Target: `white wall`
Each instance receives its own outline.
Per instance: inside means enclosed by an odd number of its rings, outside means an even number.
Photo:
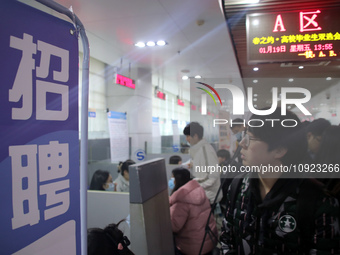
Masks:
[[[104,75],[105,65],[104,63],[93,58],[90,59],[89,88],[89,109],[96,112],[96,118],[88,118],[88,135],[89,139],[104,138],[109,138],[108,127],[106,111],[107,106],[105,77]],[[82,55],[80,52],[79,69],[80,69],[79,74],[79,121],[81,117],[80,115],[81,103],[80,99],[82,84]]]
[[[95,112],[95,117],[89,117],[88,122],[88,135],[89,139],[94,139],[109,138],[108,122],[107,117],[107,111],[127,112],[128,129],[128,133],[132,140],[132,144],[131,153],[144,148],[146,141],[148,145],[148,151],[152,151],[152,117],[159,117],[160,128],[162,136],[170,136],[174,134],[173,131],[172,120],[178,120],[178,133],[181,135],[185,126],[192,119],[198,121],[205,127],[205,138],[212,142],[218,140],[217,130],[212,128],[212,119],[217,116],[208,116],[202,121],[198,105],[196,111],[190,111],[190,103],[189,82],[184,81],[178,82],[160,79],[158,75],[153,75],[146,69],[141,70],[133,69],[128,73],[126,72],[121,74],[129,77],[135,80],[136,88],[135,90],[115,84],[113,78],[118,69],[108,65],[94,58],[90,58],[90,65],[89,90],[89,111]],[[155,97],[155,88],[157,85],[162,92],[166,93],[166,101]],[[81,90],[82,64],[82,54],[80,53],[79,94]],[[177,104],[177,95],[185,103],[184,107]]]
[[[306,120],[311,121],[318,118],[324,118],[330,121],[334,125],[340,125],[340,79],[333,79],[334,85],[324,90],[313,97],[309,102],[305,104],[307,108],[312,114],[312,116],[304,116],[299,109],[293,109],[293,111],[297,113],[301,120]]]

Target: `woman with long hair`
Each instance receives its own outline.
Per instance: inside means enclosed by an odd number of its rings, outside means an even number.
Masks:
[[[99,170],[96,170],[92,177],[89,189],[92,190],[98,190],[105,191],[103,190],[110,191],[114,191],[114,183],[113,183],[111,174],[107,171],[98,169]]]

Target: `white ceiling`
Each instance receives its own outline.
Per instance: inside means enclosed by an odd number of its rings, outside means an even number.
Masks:
[[[129,76],[128,70],[140,67],[150,69],[151,73],[166,81],[163,89],[172,91],[169,86],[178,86],[190,94],[191,100],[194,104],[198,104],[200,99],[199,91],[192,85],[196,80],[182,82],[182,75],[194,76],[198,74],[204,78],[200,81],[213,85],[214,78],[221,78],[227,82],[239,86],[242,90],[246,85],[241,78],[229,32],[220,4],[218,0],[105,0],[55,0],[60,4],[68,8],[72,6],[74,12],[84,24],[90,44],[90,56],[117,68],[121,74]],[[133,45],[139,41],[157,40],[163,39],[169,43],[165,47],[143,48],[138,48]],[[268,86],[260,85],[261,91],[254,91],[263,95],[263,104],[270,104],[271,95],[267,95],[271,91]],[[26,3],[68,20],[65,16],[56,13],[38,3],[34,0],[20,0]],[[272,65],[266,65],[269,69],[267,74],[275,73],[274,69],[281,74],[283,69]],[[329,99],[325,102],[311,102],[310,108],[318,108],[317,105],[329,104]],[[229,95],[224,95],[227,109],[231,107],[232,101]],[[320,92],[320,86],[310,84],[309,89],[316,88],[314,95]],[[196,21],[203,20],[204,24],[199,26]],[[190,70],[190,73],[183,73],[182,70]],[[139,77],[130,77],[136,79]]]
[[[200,75],[204,78],[217,78],[240,79],[240,75],[227,26],[218,0],[106,0],[55,0],[59,3],[68,8],[72,6],[73,11],[83,23],[89,38],[91,56],[106,63],[119,68],[122,73],[131,66],[131,68],[141,67],[150,69],[152,73],[158,75],[162,78],[177,83],[182,83],[181,78],[183,74],[181,70],[190,69],[189,76]],[[161,38],[169,43],[165,47],[144,48],[138,48],[133,45],[139,41],[158,40]],[[41,6],[32,0],[22,1],[32,5]],[[202,26],[197,25],[197,20],[205,20]]]

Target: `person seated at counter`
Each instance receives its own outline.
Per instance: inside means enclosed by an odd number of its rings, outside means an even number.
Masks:
[[[175,241],[175,254],[195,255],[199,253],[205,234],[205,228],[211,209],[209,200],[206,195],[204,190],[196,180],[191,179],[189,170],[182,167],[178,167],[172,171],[175,181],[174,179],[175,186],[169,199],[171,223]],[[206,236],[201,254],[207,254],[213,250],[217,243],[217,232],[216,223],[214,217],[210,217],[209,222],[209,226],[214,236],[212,235]]]
[[[169,164],[180,165],[182,164],[182,158],[178,155],[174,155],[170,157],[169,160]]]
[[[127,160],[121,164],[120,168],[120,172],[114,182],[115,186],[115,191],[120,192],[129,192],[129,166],[135,164],[135,163],[133,160],[129,159]]]
[[[99,170],[96,170],[92,177],[89,189],[91,190],[110,191],[114,191],[115,187],[114,183],[113,183],[111,174],[107,171],[98,169]]]

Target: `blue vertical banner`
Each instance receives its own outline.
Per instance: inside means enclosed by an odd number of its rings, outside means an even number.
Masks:
[[[0,138],[1,142],[0,159],[0,240],[1,254],[81,254],[80,235],[80,194],[78,104],[78,38],[72,24],[16,1],[2,1],[0,11],[1,20],[0,27],[0,71],[1,75],[0,98]]]

